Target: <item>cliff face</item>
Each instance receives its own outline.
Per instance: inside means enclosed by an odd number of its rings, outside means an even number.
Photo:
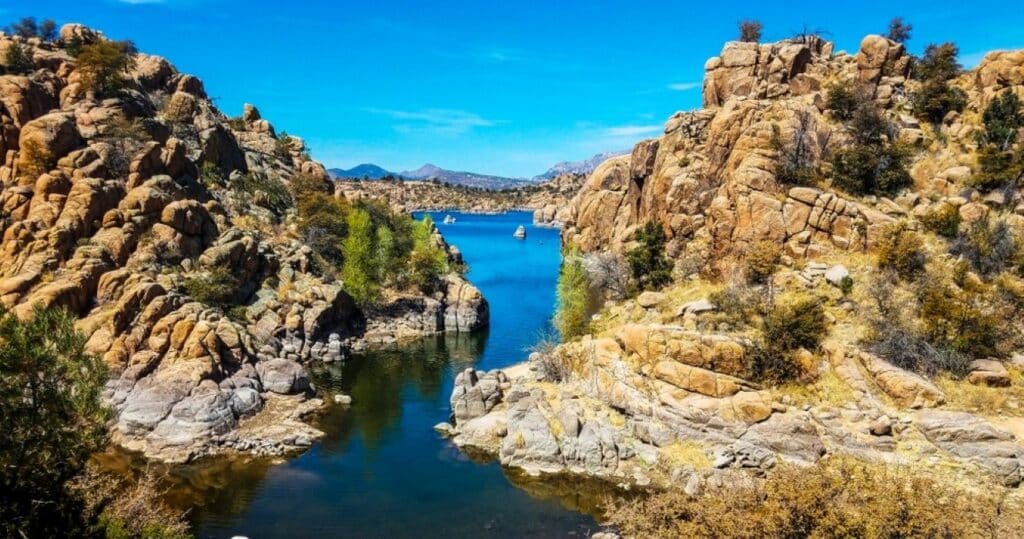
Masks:
[[[635,229],[650,219],[661,225],[670,239],[670,255],[689,252],[707,260],[742,251],[758,239],[779,242],[794,257],[812,257],[835,250],[871,247],[883,225],[906,214],[927,212],[929,204],[962,203],[957,182],[971,172],[974,132],[980,123],[980,113],[994,95],[1008,87],[1020,88],[1021,52],[991,52],[975,70],[963,75],[953,83],[967,92],[968,103],[963,114],[949,116],[937,132],[926,138],[926,128],[909,115],[908,90],[918,83],[908,80],[910,58],[902,45],[878,36],[865,37],[856,55],[833,54],[831,44],[812,36],[769,44],[731,42],[705,65],[704,110],[675,114],[666,124],[663,136],[636,144],[631,155],[608,160],[592,174],[570,205],[562,239],[589,251],[607,245],[621,252],[629,242]],[[780,154],[771,142],[775,127],[785,141],[800,127],[807,131],[808,152],[819,165],[826,150],[842,144],[847,134],[825,111],[825,89],[831,85],[864,86],[898,126],[900,139],[921,148],[911,172],[916,185],[896,198],[858,197],[827,188],[787,187],[776,179]]]
[[[706,65],[703,110],[673,115],[660,138],[638,142],[630,155],[610,159],[594,171],[571,202],[562,239],[588,252],[626,251],[637,228],[652,220],[665,230],[677,278],[662,290],[607,304],[589,320],[588,334],[532,356],[526,364],[487,373],[468,369],[458,377],[451,398],[454,424],[438,426],[459,445],[483,448],[505,464],[534,472],[572,472],[684,490],[690,494],[758,474],[782,461],[812,465],[829,456],[851,457],[873,463],[915,466],[956,482],[1001,492],[1018,507],[1024,500],[1018,486],[1024,479],[1020,377],[1024,362],[1019,318],[986,291],[999,288],[998,279],[1019,284],[1020,265],[1007,263],[997,280],[951,247],[988,215],[1006,225],[997,241],[1016,242],[1024,229],[1024,204],[1014,186],[986,193],[968,183],[977,166],[982,111],[1008,88],[1024,97],[1024,51],[989,53],[977,68],[950,81],[967,99],[962,113],[948,113],[938,126],[924,125],[911,117],[908,95],[920,82],[907,79],[910,60],[901,44],[869,35],[856,55],[832,54],[832,45],[813,37],[770,44],[730,43]],[[849,194],[833,186],[825,158],[829,151],[852,146],[851,132],[825,110],[827,87],[862,87],[895,128],[884,136],[914,148],[908,167],[913,184],[890,196]],[[973,305],[972,321],[990,315],[1006,333],[994,332],[998,347],[952,351],[964,364],[927,369],[903,357],[920,331],[936,336],[956,315],[947,307],[925,319],[923,292],[939,281],[954,305]],[[763,321],[792,306],[794,296],[820,306],[820,339],[783,353],[765,351],[802,330],[795,325],[767,335]],[[920,274],[912,278],[890,278],[875,248],[897,221],[917,236]],[[779,180],[781,154],[777,140],[790,140],[802,129],[808,161],[824,171],[813,187],[788,185]],[[753,244],[779,251],[765,280],[749,279]],[[786,379],[758,378],[756,364],[768,358],[800,373]],[[582,265],[593,283],[607,283],[614,269],[585,256]],[[944,207],[954,230],[939,233],[923,223]],[[880,347],[881,334],[894,326],[902,339]],[[967,333],[958,328],[948,334],[962,340]],[[957,263],[966,278],[951,276]]]
[[[166,460],[182,460],[227,448],[272,452],[307,445],[318,433],[296,419],[318,405],[317,399],[307,400],[310,382],[301,362],[312,359],[340,360],[348,343],[360,338],[366,322],[340,283],[316,270],[312,250],[298,241],[290,220],[293,210],[286,186],[296,173],[327,184],[325,167],[309,158],[301,139],[280,137],[255,108],[247,105],[242,116],[229,119],[212,104],[199,79],[179,72],[163,58],[138,53],[121,89],[98,97],[66,45],[105,42],[103,35],[79,25],[65,25],[56,44],[0,35],[0,50],[15,42],[33,47],[32,67],[24,74],[0,74],[0,304],[26,318],[36,306],[66,308],[80,317],[77,327],[88,337],[87,349],[107,361],[113,376],[106,395],[116,412],[115,441]],[[453,291],[431,299],[442,316],[417,328],[421,332],[472,329],[486,322],[485,303],[460,276],[452,275]],[[447,313],[462,315],[458,327],[445,328]]]

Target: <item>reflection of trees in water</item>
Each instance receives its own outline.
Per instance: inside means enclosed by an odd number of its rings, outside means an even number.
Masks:
[[[566,474],[546,474],[539,476],[532,476],[520,470],[501,466],[502,472],[512,485],[522,490],[533,498],[545,501],[556,501],[564,508],[571,511],[588,514],[600,521],[602,516],[602,508],[614,496],[627,493],[611,482],[595,478]],[[460,450],[472,462],[483,465],[495,462],[495,455],[470,447],[465,447]]]
[[[453,374],[475,363],[482,353],[487,335],[458,335],[452,334],[425,338],[401,347],[358,354],[342,363],[310,366],[316,386],[330,404],[316,422],[326,433],[316,449],[329,455],[345,452],[353,434],[358,433],[367,449],[373,450],[381,445],[387,435],[396,433],[408,391],[415,391],[419,399],[446,402]],[[167,487],[165,499],[172,506],[190,510],[189,518],[195,523],[214,515],[221,521],[239,518],[260,490],[273,463],[270,459],[236,455],[211,457],[190,465],[168,465],[147,461],[139,455],[115,447],[93,457],[103,468],[119,474],[136,477],[147,468],[162,476]],[[349,407],[334,405],[332,397],[337,391],[353,396],[353,405]]]
[[[512,484],[534,498],[542,500],[555,500],[565,509],[591,515],[600,521],[602,517],[601,507],[607,504],[613,495],[624,493],[618,487],[609,482],[594,478],[566,474],[546,475],[535,477],[518,470],[502,467],[504,474]]]
[[[113,447],[93,457],[102,468],[122,475],[136,477],[147,469],[156,473],[167,490],[163,498],[173,507],[189,510],[189,519],[194,523],[204,520],[206,515],[218,515],[220,519],[240,517],[259,490],[272,464],[270,459],[240,456],[216,457],[204,459],[196,463],[187,465],[171,465],[146,461],[141,455]]]
[[[460,335],[450,334],[424,338],[402,346],[355,354],[342,363],[323,365],[313,371],[314,382],[330,403],[332,393],[341,392],[350,395],[354,401],[351,407],[331,406],[317,423],[326,434],[320,443],[320,449],[329,455],[346,451],[353,435],[358,434],[369,451],[378,448],[386,438],[397,434],[405,402],[410,397],[408,391],[415,391],[417,399],[432,402],[445,402],[448,396],[445,391],[450,384],[453,373],[475,363],[483,350],[486,335]]]

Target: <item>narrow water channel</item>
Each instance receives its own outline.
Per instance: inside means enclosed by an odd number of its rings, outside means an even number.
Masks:
[[[252,538],[297,537],[586,537],[597,527],[589,514],[599,493],[586,493],[579,482],[551,478],[536,480],[502,469],[497,463],[464,455],[432,430],[432,426],[449,418],[448,400],[455,374],[469,365],[486,370],[516,363],[527,357],[525,350],[549,329],[560,257],[558,230],[532,227],[530,213],[515,212],[499,215],[454,214],[455,224],[440,224],[445,214],[433,215],[447,240],[459,247],[470,267],[469,279],[479,287],[491,304],[491,328],[485,334],[431,337],[400,349],[356,355],[343,364],[314,368],[314,382],[325,395],[341,391],[354,397],[351,409],[332,405],[317,424],[327,435],[305,453],[278,466],[260,461],[216,461],[175,471],[179,485],[171,494],[191,506],[198,537],[248,536]],[[519,224],[527,226],[527,238],[519,241],[511,236]]]

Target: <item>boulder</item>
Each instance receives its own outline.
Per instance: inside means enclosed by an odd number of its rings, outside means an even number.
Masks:
[[[1008,371],[1001,362],[993,359],[979,359],[971,362],[969,367],[970,371],[967,377],[968,382],[977,385],[983,385],[991,387],[1007,387],[1011,385],[1011,379]]]
[[[310,388],[308,373],[301,365],[294,361],[283,358],[275,358],[257,363],[256,369],[263,387],[268,391],[280,394],[291,394],[303,392]]]

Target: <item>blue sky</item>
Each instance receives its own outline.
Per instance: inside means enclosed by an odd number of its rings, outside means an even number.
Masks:
[[[980,0],[970,2],[932,1],[786,2],[722,2],[571,0],[463,1],[80,0],[0,0],[0,20],[28,15],[90,25],[112,37],[133,39],[142,51],[168,57],[180,70],[200,76],[222,111],[238,115],[244,102],[253,102],[276,127],[305,138],[315,157],[329,166],[347,167],[370,161],[394,170],[412,169],[428,161],[446,168],[512,176],[533,176],[557,161],[582,159],[600,151],[626,149],[638,140],[656,135],[672,112],[699,107],[704,62],[736,35],[736,20],[755,17],[765,24],[765,40],[781,39],[806,26],[826,30],[840,50],[855,51],[864,34],[884,31],[890,17],[901,15],[915,26],[910,48],[917,53],[930,41],[957,41],[965,63],[977,63],[983,50],[1024,47],[1024,11],[1016,2]]]

